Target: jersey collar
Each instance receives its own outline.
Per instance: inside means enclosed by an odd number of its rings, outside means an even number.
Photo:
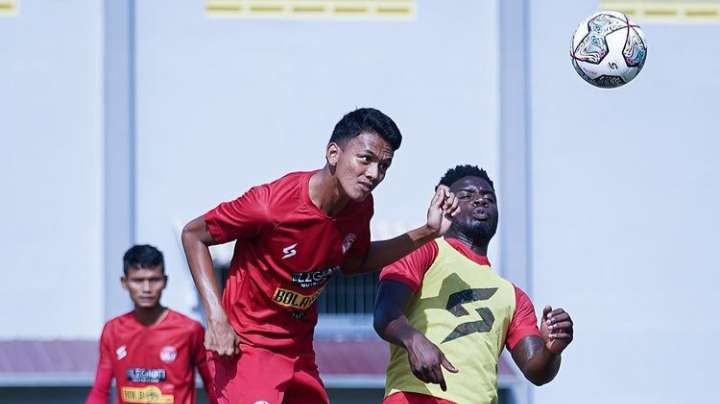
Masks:
[[[452,246],[456,250],[460,253],[467,258],[480,265],[491,266],[487,256],[480,255],[475,252],[471,249],[465,244],[459,240],[454,238],[445,238],[446,242]]]

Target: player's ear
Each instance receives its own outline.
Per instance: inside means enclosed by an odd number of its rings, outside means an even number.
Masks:
[[[164,280],[163,287],[162,289],[164,290],[167,286],[168,281],[168,277],[167,275],[163,275]]]
[[[334,142],[330,142],[326,149],[326,160],[329,166],[334,167],[338,164],[339,156],[342,151],[338,144]]]
[[[128,281],[126,276],[121,276],[120,280],[122,285],[123,289],[128,290]]]

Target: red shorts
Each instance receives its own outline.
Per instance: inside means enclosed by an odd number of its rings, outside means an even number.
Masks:
[[[454,402],[439,398],[423,394],[402,391],[394,393],[387,397],[383,400],[383,404],[455,404]]]
[[[272,352],[265,349],[241,345],[241,355],[232,357],[223,357],[214,353],[210,353],[209,368],[214,380],[209,392],[217,399],[218,404],[328,404],[329,399],[319,375],[313,352],[296,356],[289,356]]]

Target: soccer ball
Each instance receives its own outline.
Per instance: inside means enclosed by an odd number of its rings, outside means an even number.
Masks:
[[[612,11],[601,11],[592,15],[580,24],[573,36],[571,52],[572,64],[578,74],[586,81],[595,86],[605,88],[612,88],[621,86],[633,80],[643,67],[646,59],[647,49],[643,31],[623,13]]]

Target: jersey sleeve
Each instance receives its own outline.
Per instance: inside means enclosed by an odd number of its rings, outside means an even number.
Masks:
[[[373,208],[373,204],[372,199],[368,202],[368,206],[361,218],[361,224],[360,222],[361,230],[357,233],[357,238],[351,247],[347,255],[349,257],[354,258],[363,257],[367,255],[371,243],[370,222],[374,213]],[[372,198],[371,194],[370,198]]]
[[[110,330],[107,324],[103,330],[100,340],[99,359],[96,374],[95,381],[86,400],[85,404],[107,404],[109,399],[109,390],[112,378],[112,351],[110,345]]]
[[[223,243],[242,238],[251,238],[258,235],[265,225],[272,224],[270,210],[270,187],[268,184],[254,187],[238,198],[234,200],[222,203],[204,215],[204,219],[210,234],[216,242]]]
[[[421,285],[425,274],[437,257],[439,249],[437,244],[434,240],[425,244],[411,253],[383,269],[380,274],[380,281],[389,280],[400,282],[406,285],[411,289],[413,293],[417,292]]]
[[[192,351],[193,365],[197,370],[203,382],[203,387],[205,390],[212,403],[215,403],[210,387],[212,382],[212,378],[210,368],[208,361],[208,354],[204,346],[204,330],[200,324],[195,324],[192,339]]]
[[[508,331],[506,341],[506,347],[511,351],[522,338],[531,335],[541,336],[537,324],[537,320],[534,307],[530,299],[523,290],[514,285],[516,302],[515,309]]]

